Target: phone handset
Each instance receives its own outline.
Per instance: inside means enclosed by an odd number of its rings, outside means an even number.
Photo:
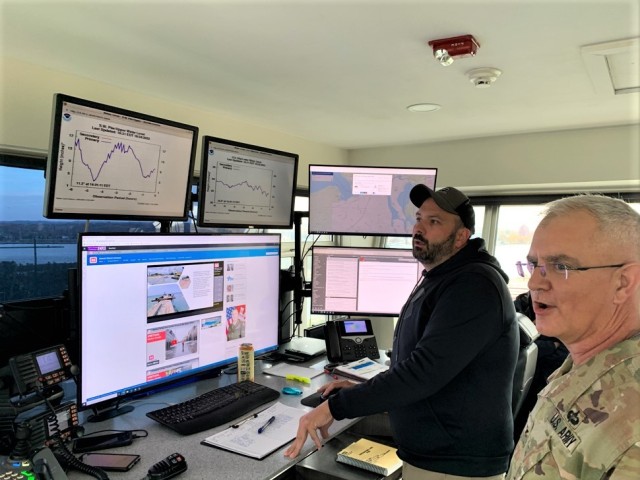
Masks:
[[[167,480],[187,470],[187,464],[184,456],[176,452],[150,467],[144,480]]]
[[[36,453],[33,457],[32,463],[33,467],[32,467],[37,479],[58,480],[68,480],[67,475],[54,454],[47,446]]]
[[[327,356],[328,361],[332,363],[341,362],[342,360],[342,355],[340,345],[340,340],[338,335],[337,322],[335,321],[327,321],[324,328],[325,332],[325,341]]]

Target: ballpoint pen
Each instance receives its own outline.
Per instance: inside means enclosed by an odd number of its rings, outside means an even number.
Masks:
[[[258,434],[260,434],[264,432],[267,427],[275,421],[276,417],[274,416],[273,416],[269,418],[265,424],[258,429]]]

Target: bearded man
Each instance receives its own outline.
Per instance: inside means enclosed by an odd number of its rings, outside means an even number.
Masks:
[[[475,214],[469,198],[457,189],[448,187],[435,191],[419,183],[410,191],[410,200],[418,208],[413,233],[413,255],[424,267],[423,275],[403,307],[395,329],[390,369],[365,383],[355,384],[341,379],[320,388],[325,396],[338,387],[340,391],[301,418],[296,439],[284,454],[294,459],[299,453],[309,435],[319,449],[334,419],[354,418],[388,411],[398,455],[403,461],[403,480],[480,478],[503,479],[513,447],[513,421],[511,403],[519,339],[515,308],[506,284],[508,278],[495,258],[486,251],[484,239],[471,237],[475,228]]]

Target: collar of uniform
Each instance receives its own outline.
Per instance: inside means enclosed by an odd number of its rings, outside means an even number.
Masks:
[[[563,398],[563,403],[559,406],[564,409],[572,406],[584,392],[603,375],[617,365],[631,358],[640,356],[640,338],[633,336],[599,353],[585,363],[578,366],[574,365],[570,355],[565,361],[560,368],[550,375],[548,387],[542,392],[543,396],[554,396],[561,395],[563,391],[567,390],[571,392],[572,396]]]

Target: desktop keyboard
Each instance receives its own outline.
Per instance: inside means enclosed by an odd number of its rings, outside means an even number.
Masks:
[[[146,413],[148,417],[166,426],[183,435],[188,435],[212,428],[231,421],[262,405],[279,398],[280,394],[277,390],[249,381],[243,381],[214,389],[184,402]]]

